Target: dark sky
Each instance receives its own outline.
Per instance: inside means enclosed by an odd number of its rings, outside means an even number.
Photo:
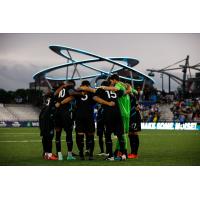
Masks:
[[[190,65],[200,63],[200,34],[182,34],[184,33],[176,34],[137,34],[129,33],[125,34],[115,33],[111,34],[93,33],[89,34],[85,33],[55,34],[29,34],[31,33],[23,34],[13,34],[0,33],[0,88],[8,90],[14,90],[18,88],[29,88],[29,82],[33,81],[32,75],[38,71],[51,66],[64,63],[65,59],[52,52],[48,47],[49,45],[56,44],[84,50],[88,51],[92,53],[106,57],[121,57],[126,56],[136,58],[141,62],[136,67],[136,69],[147,74],[146,69],[149,68],[159,69],[167,66],[185,58],[190,54]],[[156,83],[155,85],[159,90],[161,87],[160,75],[156,75],[155,78]],[[172,89],[175,89],[177,85],[173,82]],[[165,88],[167,91],[167,78],[166,76]],[[173,72],[180,75],[182,77],[182,72]]]

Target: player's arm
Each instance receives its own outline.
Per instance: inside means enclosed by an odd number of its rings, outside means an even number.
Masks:
[[[70,96],[79,96],[83,95],[83,92],[79,90],[70,89],[69,91],[68,91]]]
[[[111,101],[111,102],[106,101],[101,98],[97,96],[94,96],[93,99],[95,101],[98,103],[109,106],[115,106],[115,102]]]
[[[55,104],[56,108],[59,108],[61,104],[62,105],[66,104],[70,102],[75,98],[72,96],[70,96],[66,98],[60,102],[58,102]]]
[[[80,86],[79,89],[83,91],[94,93],[96,92],[96,89],[90,87],[84,86]]]
[[[113,86],[101,86],[99,87],[105,90],[112,91],[114,91],[115,92],[119,90],[119,89]]]

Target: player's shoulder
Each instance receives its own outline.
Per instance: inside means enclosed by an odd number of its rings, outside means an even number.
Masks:
[[[101,88],[97,88],[96,92],[93,94],[96,95],[105,93],[105,90]]]

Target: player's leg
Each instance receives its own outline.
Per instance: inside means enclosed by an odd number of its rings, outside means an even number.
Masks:
[[[122,137],[123,137],[125,144],[125,148],[127,151],[127,146],[128,140],[127,135],[129,131],[129,124],[130,118],[124,117],[122,117],[123,124],[124,128],[124,133]],[[116,143],[116,150],[119,150],[120,149],[120,145],[118,140]]]
[[[89,154],[89,160],[93,160],[94,158],[93,159],[94,145],[94,132],[92,133],[87,133],[88,140]]]
[[[130,126],[129,131],[130,129],[129,138],[131,150],[131,154],[128,155],[129,158],[137,158],[138,156],[139,141],[139,137],[138,132],[142,131],[141,130],[141,117],[139,111],[137,111],[134,119],[130,120]]]
[[[103,139],[105,128],[104,129],[104,124],[103,120],[99,120],[98,122],[97,120],[97,135],[99,139],[99,141],[100,153],[97,155],[103,155],[104,153],[104,143]]]
[[[84,151],[83,153],[84,149],[84,133],[82,133],[78,132],[80,133],[76,133],[76,140],[77,146],[79,150],[79,155],[81,160],[82,160],[86,159],[84,157]]]
[[[58,127],[55,128],[56,134],[56,139],[55,137],[56,141],[55,139],[56,143],[56,151],[58,158],[58,160],[63,160],[63,157],[61,151],[61,136],[62,128]]]
[[[112,140],[111,135],[113,131],[112,123],[108,121],[105,125],[106,125],[105,140],[106,144],[106,148],[108,152],[108,154],[109,154],[107,159],[110,160],[114,160],[113,153],[112,144]]]
[[[89,147],[90,149],[89,144],[89,139],[87,133],[86,135],[86,146],[85,155],[88,156],[89,156]]]
[[[70,115],[70,114],[71,113],[66,111],[62,113],[62,124],[66,133],[66,140],[68,152],[67,155],[67,160],[74,160],[76,159],[72,156],[73,142],[72,134],[73,130],[73,121]]]

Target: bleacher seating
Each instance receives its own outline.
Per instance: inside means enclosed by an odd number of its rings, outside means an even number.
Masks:
[[[0,120],[5,121],[15,121],[13,120],[21,121],[25,120],[30,121],[38,120],[39,114],[39,109],[31,105],[21,104],[5,104],[4,106],[0,106]]]
[[[0,104],[0,121],[12,121],[16,120],[16,117],[12,114],[5,108],[3,104]]]
[[[159,105],[160,111],[160,120],[158,121],[167,122],[173,121],[173,114],[170,109],[172,106],[172,104],[161,104]]]

